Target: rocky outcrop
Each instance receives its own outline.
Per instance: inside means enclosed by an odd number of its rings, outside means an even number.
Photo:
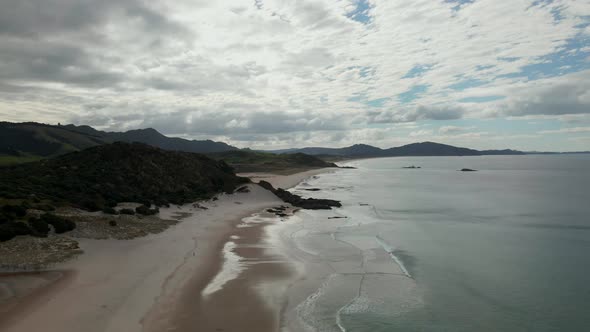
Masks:
[[[340,202],[335,200],[325,199],[303,198],[290,192],[280,188],[275,189],[269,182],[264,181],[260,181],[258,184],[262,187],[274,193],[274,194],[285,202],[297,207],[305,209],[316,210],[324,209],[325,210],[330,209],[333,207],[340,207],[342,206]]]

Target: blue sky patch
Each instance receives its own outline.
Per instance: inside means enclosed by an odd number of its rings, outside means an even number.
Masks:
[[[453,3],[457,5],[452,8],[455,11],[457,11],[461,9],[461,6],[475,2],[475,0],[445,0],[445,2],[449,3]]]
[[[501,77],[525,77],[532,80],[548,77],[553,77],[581,71],[583,70],[590,69],[590,61],[587,60],[590,55],[590,50],[582,51],[583,47],[590,47],[590,38],[580,35],[575,38],[568,40],[567,44],[558,51],[540,58],[537,63],[522,67],[522,72],[499,76]]]
[[[371,7],[368,1],[366,0],[358,0],[356,3],[357,7],[356,9],[347,15],[347,17],[353,20],[357,21],[361,23],[366,24],[370,23],[371,19],[371,17],[369,14]]]
[[[474,79],[466,79],[462,81],[448,86],[448,88],[458,91],[462,91],[471,88],[479,86],[486,84],[486,83],[480,80]]]
[[[432,68],[432,65],[416,65],[401,78],[412,78],[420,76],[424,73],[428,71]]]
[[[403,103],[407,103],[412,101],[418,98],[420,94],[424,93],[428,90],[428,85],[416,85],[406,92],[399,94],[398,97],[399,101]]]
[[[352,102],[356,102],[361,103],[370,107],[379,108],[377,107],[382,107],[386,102],[390,100],[390,98],[381,98],[370,100],[364,95],[357,95],[347,99],[347,101]]]
[[[505,96],[482,96],[480,97],[470,97],[464,98],[459,100],[459,102],[464,103],[482,103],[494,101],[499,100],[506,98]]]

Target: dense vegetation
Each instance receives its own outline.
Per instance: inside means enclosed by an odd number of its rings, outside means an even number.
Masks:
[[[218,160],[223,160],[229,164],[239,172],[266,171],[272,171],[279,172],[291,169],[301,169],[332,167],[337,167],[335,164],[327,162],[316,157],[301,153],[287,154],[275,154],[263,152],[259,152],[250,150],[238,150],[236,151],[230,151],[208,154],[212,158]]]
[[[278,171],[326,167],[335,167],[332,163],[327,163],[318,158],[301,153],[285,155],[278,155],[248,150],[240,150],[224,143],[207,140],[201,141],[170,137],[165,136],[151,128],[121,132],[108,132],[100,131],[88,126],[60,125],[56,126],[37,123],[18,123],[0,122],[0,166],[34,161],[88,148],[115,142],[141,143],[171,151],[179,151],[199,153],[204,153],[217,160],[223,160],[240,171]]]
[[[230,192],[247,180],[236,176],[231,167],[221,161],[215,161],[201,155],[191,153],[166,151],[143,144],[116,143],[89,148],[80,152],[75,152],[54,158],[0,169],[0,197],[15,199],[26,199],[32,197],[57,203],[64,203],[93,211],[97,211],[128,201],[160,205],[171,203],[180,204],[210,197],[219,192],[224,191]]]

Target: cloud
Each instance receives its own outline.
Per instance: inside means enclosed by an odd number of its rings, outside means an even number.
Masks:
[[[513,95],[507,103],[503,106],[507,115],[518,116],[535,114],[544,115],[557,115],[580,114],[590,113],[590,70],[588,70],[555,79],[545,79],[536,81],[523,86],[522,90]]]
[[[187,137],[213,137],[261,145],[350,142],[354,139],[393,143],[405,141],[410,132],[400,130],[402,124],[452,120],[539,116],[563,118],[589,113],[590,74],[588,24],[590,9],[586,0],[561,0],[536,2],[483,0],[460,3],[451,1],[351,0],[221,0],[217,1],[107,0],[4,0],[0,20],[0,117],[10,121],[34,120],[86,123],[114,131],[150,126],[169,134]],[[469,130],[462,132],[439,128],[438,136],[473,135]]]
[[[590,132],[590,127],[575,127],[571,128],[563,128],[556,130],[549,130],[541,131],[538,133],[543,134],[552,134],[571,133],[581,133]]]
[[[438,129],[439,134],[445,135],[452,134],[462,133],[466,131],[475,129],[475,127],[471,126],[470,127],[450,126],[443,126]]]

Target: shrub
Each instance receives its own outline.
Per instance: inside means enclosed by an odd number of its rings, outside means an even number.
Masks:
[[[8,227],[10,226],[6,224],[2,224],[1,226],[0,224],[0,242],[2,242],[10,240],[16,236],[16,235],[11,227]]]
[[[48,223],[44,220],[32,217],[33,218],[30,218],[28,222],[33,231],[32,235],[40,237],[46,237],[50,229]]]
[[[21,222],[12,221],[7,223],[0,225],[0,241],[8,241],[16,236],[23,235],[27,235],[31,234],[31,230],[26,224]]]
[[[118,226],[117,225],[117,222],[114,220],[110,220],[109,222],[109,226],[114,227]]]
[[[135,211],[132,209],[122,209],[118,212],[121,214],[126,215],[135,215]]]
[[[107,206],[105,207],[109,207],[113,208],[116,207],[118,203],[116,202],[118,201],[110,199],[108,200],[107,200],[105,204]]]
[[[31,229],[23,222],[18,222],[14,221],[7,224],[8,227],[11,227],[15,234],[16,235],[27,235],[31,234]]]
[[[48,213],[41,216],[41,219],[54,227],[56,233],[61,234],[72,230],[75,229],[76,225],[74,222],[68,219],[51,214]]]
[[[163,206],[165,207],[169,207],[170,205],[168,201],[165,199],[159,198],[155,200],[154,204],[159,207]]]
[[[91,212],[100,211],[102,210],[104,204],[101,202],[97,200],[88,199],[88,200],[83,201],[82,204],[81,204],[83,208]]]
[[[139,214],[148,216],[149,215],[153,215],[158,213],[160,211],[156,208],[157,209],[151,209],[146,205],[142,205],[136,208],[136,213]]]
[[[143,205],[144,205],[149,208],[150,206],[151,208],[151,203],[152,205],[151,201],[147,200],[141,200],[137,202]]]
[[[26,216],[27,212],[25,207],[17,205],[3,205],[2,209],[5,215],[6,214],[13,215],[17,217],[22,217]]]
[[[4,224],[7,223],[13,219],[8,216],[2,213],[0,213],[0,224]]]
[[[112,207],[107,207],[103,209],[102,212],[106,214],[116,215],[119,213]]]
[[[39,210],[48,212],[49,211],[55,211],[56,209],[55,207],[49,204],[39,204],[34,207]]]

